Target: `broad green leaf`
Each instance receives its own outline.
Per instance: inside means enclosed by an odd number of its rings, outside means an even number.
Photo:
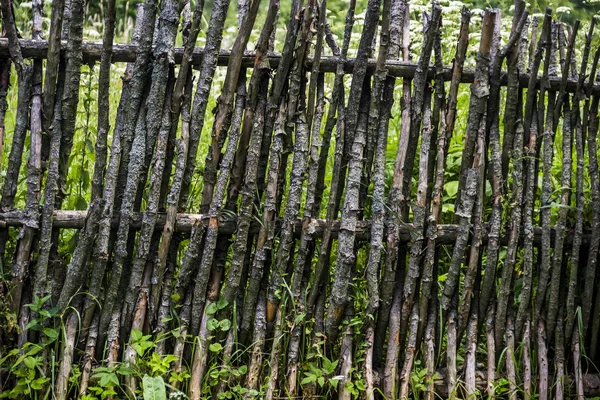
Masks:
[[[229,304],[227,300],[222,298],[218,300],[217,304],[217,308],[220,310],[225,308]]]
[[[304,385],[315,382],[316,380],[316,376],[311,374],[311,375],[306,376],[301,382],[301,385]]]
[[[57,339],[59,335],[58,331],[56,329],[48,328],[44,328],[43,331],[47,338],[51,341],[53,341]]]
[[[133,375],[135,371],[128,367],[122,366],[117,369],[117,373],[121,375],[128,376]]]
[[[163,362],[167,364],[169,364],[173,362],[178,360],[178,357],[174,355],[167,355],[163,357]]]
[[[48,378],[39,378],[31,382],[31,388],[35,390],[41,390],[46,383],[51,379]]]
[[[209,350],[212,352],[218,352],[222,350],[222,345],[219,343],[214,343],[209,346]]]
[[[141,331],[137,329],[133,329],[131,333],[131,340],[132,342],[136,342],[140,340],[141,339],[143,335],[142,331]]]
[[[100,373],[95,376],[100,377],[100,381],[99,382],[101,387],[118,386],[119,384],[118,379],[115,373]]]
[[[219,322],[219,324],[221,331],[227,331],[230,329],[231,325],[231,321],[228,319],[224,319]]]
[[[218,311],[217,304],[213,303],[210,303],[206,308],[206,313],[209,315],[213,315]]]
[[[454,198],[456,195],[458,191],[458,181],[449,181],[451,182],[447,182],[444,186],[444,188],[446,192],[450,198]]]
[[[211,332],[215,330],[219,327],[219,321],[215,318],[210,318],[207,322],[207,327],[208,331],[212,331]]]
[[[32,369],[34,369],[36,365],[36,359],[32,357],[25,357],[25,358],[23,361],[23,362],[27,368]]]
[[[166,389],[164,381],[161,377],[151,377],[148,375],[143,376],[143,400],[166,400]]]

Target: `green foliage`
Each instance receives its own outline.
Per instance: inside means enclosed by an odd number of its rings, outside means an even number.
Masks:
[[[169,354],[162,356],[153,351],[158,341],[165,340],[165,336],[158,336],[153,339],[151,335],[145,335],[140,331],[134,329],[131,334],[130,346],[135,350],[136,356],[133,363],[120,363],[113,367],[106,367],[102,366],[95,368],[92,378],[94,384],[89,387],[85,399],[91,400],[96,399],[104,399],[110,396],[127,397],[125,388],[122,383],[124,378],[129,377],[141,381],[141,387],[135,392],[140,398],[156,400],[166,399],[167,393],[167,387],[171,387],[175,393],[182,393],[175,389],[173,385],[180,385],[188,379],[190,375],[186,368],[176,369],[178,358]]]
[[[53,371],[54,365],[50,364],[48,369],[46,365],[48,353],[52,353],[59,337],[60,331],[51,327],[54,318],[58,316],[56,309],[47,310],[47,305],[51,296],[40,298],[35,296],[32,303],[26,306],[38,317],[32,319],[25,328],[28,332],[38,332],[39,340],[35,342],[27,342],[20,348],[15,348],[9,351],[0,361],[0,369],[16,380],[15,386],[0,393],[0,398],[20,399],[25,397],[32,398],[41,398],[48,395],[51,389],[49,385],[51,377],[47,370]]]
[[[332,362],[325,355],[320,357],[322,367],[318,368],[315,363],[309,363],[308,366],[309,371],[304,372],[305,377],[301,380],[301,385],[304,385],[312,383],[317,383],[319,387],[323,387],[326,382],[330,384],[332,388],[336,389],[340,378],[336,376],[332,376],[337,366],[338,362],[337,360]]]
[[[497,380],[495,385],[494,386],[494,393],[498,395],[506,395],[509,391],[509,383],[510,383],[507,378],[501,377],[501,378]]]
[[[131,334],[131,342],[130,344],[134,350],[135,350],[139,357],[143,357],[146,351],[147,350],[152,348],[155,346],[155,342],[151,339],[153,335],[144,335],[140,330],[134,329]]]
[[[166,400],[166,389],[164,381],[161,377],[151,377],[146,374],[143,378],[143,396],[144,400]]]
[[[234,332],[238,329],[234,326],[236,320],[235,315],[235,305],[233,309],[234,313],[232,319],[224,318],[218,319],[217,315],[220,311],[225,309],[229,304],[227,300],[220,298],[218,301],[208,304],[206,308],[206,313],[212,317],[207,320],[207,329],[210,334],[207,339],[207,343],[203,343],[195,349],[198,351],[205,351],[207,345],[211,363],[205,379],[206,384],[203,387],[203,393],[206,397],[210,397],[212,393],[219,399],[230,399],[259,398],[260,392],[243,387],[241,383],[248,371],[248,366],[239,362],[244,359],[245,351],[239,349],[235,350],[223,344],[217,340],[224,332],[228,332],[233,326]]]
[[[85,395],[87,400],[106,399],[107,397],[117,395],[120,385],[119,376],[124,377],[133,375],[133,371],[131,369],[121,366],[116,367],[99,367],[95,369],[92,379],[95,380],[95,385],[89,387],[88,390],[89,393]]]

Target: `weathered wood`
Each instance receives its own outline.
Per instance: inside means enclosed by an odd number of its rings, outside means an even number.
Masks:
[[[47,57],[48,45],[47,41],[35,41],[27,39],[19,39],[24,58],[34,58],[43,59]],[[412,78],[417,68],[417,63],[393,60],[386,61],[386,67],[390,76]],[[131,62],[135,61],[138,46],[134,44],[115,44],[113,48],[112,62]],[[101,59],[102,51],[102,42],[83,42],[83,57],[84,63],[92,64]],[[334,73],[339,60],[334,56],[322,56],[320,62],[320,72]],[[255,56],[254,51],[246,51],[242,57],[241,66],[246,68],[254,66]],[[197,66],[201,64],[205,48],[196,48],[192,55],[191,65]],[[232,52],[228,50],[220,50],[218,57],[218,66],[227,66]],[[465,68],[461,78],[461,83],[473,83],[475,71],[471,68]],[[0,57],[6,57],[10,56],[8,40],[0,37]],[[270,67],[274,68],[278,67],[281,57],[279,53],[269,52]],[[180,64],[183,59],[184,47],[174,47],[173,53],[176,64]],[[562,82],[562,77],[551,77],[549,80],[550,90],[559,90]],[[565,91],[573,93],[577,90],[578,79],[567,79]],[[344,70],[345,74],[351,74],[354,68],[355,59],[349,57],[344,64]],[[528,87],[530,74],[524,72],[519,74],[519,82],[522,87]],[[450,81],[452,76],[452,66],[446,66],[442,76],[445,81]],[[367,64],[367,71],[371,72],[375,70],[377,59],[369,58]],[[594,83],[591,94],[600,95],[600,83]],[[505,87],[507,83],[507,73],[502,70],[500,84]],[[311,68],[313,61],[313,55],[309,55],[306,62],[307,68]],[[431,65],[427,76],[433,78],[435,74],[435,68]],[[539,88],[540,79],[536,80],[535,88]],[[66,48],[66,42],[62,42],[63,50],[64,53]]]
[[[83,229],[88,211],[64,210],[55,210],[53,217],[53,227],[63,229]],[[175,232],[190,233],[195,225],[199,223],[207,226],[209,221],[209,214],[202,214],[176,213]],[[312,218],[304,223],[301,219],[297,219],[293,233],[298,237],[303,229],[310,231],[313,236],[318,237],[322,236],[327,226],[327,220]],[[453,224],[441,224],[437,226],[436,239],[436,244],[454,244],[459,230],[459,225]],[[22,226],[26,221],[24,210],[15,210],[7,212],[0,213],[0,227],[6,227],[17,228]],[[235,232],[236,226],[236,218],[228,215],[222,217],[219,223],[219,232],[223,234],[230,234]],[[357,221],[357,237],[361,240],[366,240],[370,237],[371,224],[370,220]],[[136,230],[142,229],[143,212],[133,212],[131,217],[130,228]],[[405,242],[410,241],[410,234],[414,228],[411,222],[400,227],[399,240]],[[157,217],[155,230],[162,230],[165,223],[166,213],[160,212]],[[538,246],[541,242],[541,228],[534,227],[534,244]],[[591,235],[589,230],[584,230],[582,244],[589,247]],[[340,228],[340,220],[335,220],[332,225],[332,232],[336,238]],[[567,228],[566,233],[565,244],[572,244],[573,229]],[[506,229],[500,241],[501,245],[506,245],[510,229]],[[251,225],[251,230],[256,233],[261,224],[255,221]],[[113,229],[117,228],[119,223],[119,217],[114,217],[111,224]],[[487,232],[489,227],[485,223],[483,239],[486,244],[488,237]],[[552,226],[552,241],[555,236],[555,228]],[[281,223],[279,219],[277,223],[278,228]]]
[[[406,0],[349,1],[342,44],[339,48],[327,21],[327,0],[294,0],[281,10],[280,0],[271,0],[255,51],[248,51],[261,0],[238,0],[238,30],[231,50],[221,50],[231,0],[209,3],[210,20],[203,25],[204,1],[183,0],[141,1],[131,44],[113,44],[117,1],[106,0],[103,44],[82,41],[87,0],[54,0],[48,41],[42,40],[42,2],[32,0],[32,40],[20,39],[12,0],[0,0],[5,36],[0,43],[0,113],[7,111],[9,94],[17,98],[16,115],[6,127],[8,159],[0,203],[0,260],[10,264],[0,288],[0,308],[9,310],[8,324],[0,324],[1,358],[22,368],[15,349],[30,341],[64,350],[53,363],[50,347],[41,351],[40,376],[57,376],[41,390],[62,397],[93,390],[99,367],[148,364],[132,342],[139,334],[156,341],[151,356],[176,356],[170,368],[183,378],[168,389],[174,394],[185,389],[191,399],[216,398],[228,389],[263,390],[262,397],[357,397],[376,398],[378,391],[389,399],[487,397],[526,398],[582,398],[600,393],[600,377],[582,374],[596,362],[600,332],[600,298],[596,268],[599,254],[600,225],[597,147],[600,51],[596,52],[588,74],[595,18],[580,53],[575,46],[579,20],[571,27],[552,19],[552,9],[530,21],[524,0],[516,0],[509,37],[499,9],[485,9],[476,43],[469,40],[470,11],[462,10],[454,62],[444,66],[448,24],[438,0],[433,0],[420,20]],[[84,65],[99,62],[97,138],[86,135],[86,146],[95,147],[93,178],[69,166],[77,125],[80,78]],[[111,64],[127,62],[117,116],[108,112]],[[66,329],[57,337],[35,325],[47,314],[29,306],[42,298],[48,311],[58,309]],[[61,210],[75,179],[82,179],[78,195],[91,201],[88,211]],[[140,376],[116,374],[115,397],[136,396]],[[281,54],[273,51],[280,12],[288,19]],[[0,371],[1,388],[18,383],[14,369]],[[18,91],[9,89],[8,70],[13,63],[18,74]],[[363,23],[360,37],[352,36],[355,10]],[[422,27],[421,47],[411,49],[411,41]],[[58,326],[59,318],[47,317],[42,327]],[[205,24],[204,48],[194,48]],[[68,375],[77,368],[83,372],[76,383]],[[227,67],[224,80],[216,79],[218,67]],[[180,26],[184,47],[176,47]],[[83,357],[73,357],[74,347],[84,351]],[[415,372],[426,381],[414,386]]]

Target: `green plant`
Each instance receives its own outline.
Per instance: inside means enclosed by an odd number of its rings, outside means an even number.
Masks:
[[[326,356],[321,356],[321,367],[317,367],[316,363],[308,363],[308,371],[304,371],[305,378],[302,378],[301,385],[305,385],[311,383],[317,383],[320,387],[324,387],[327,382],[335,389],[340,379],[338,376],[333,376],[338,363],[337,360],[332,362]]]
[[[95,374],[91,377],[96,380],[96,385],[88,388],[88,389],[93,395],[89,394],[85,396],[86,400],[90,400],[99,398],[104,399],[110,396],[117,395],[115,388],[120,387],[118,375],[131,375],[130,371],[123,371],[118,368],[99,367],[95,370]]]
[[[25,327],[26,331],[33,331],[39,333],[39,342],[27,342],[20,348],[15,348],[9,351],[0,361],[0,369],[4,370],[16,380],[16,384],[10,390],[6,390],[0,394],[0,398],[21,398],[26,397],[34,399],[46,397],[50,392],[49,384],[51,380],[48,371],[53,372],[54,368],[53,362],[48,362],[48,353],[59,337],[59,330],[50,326],[53,319],[58,316],[57,309],[47,309],[46,305],[50,299],[50,295],[43,298],[34,296],[33,302],[27,306],[35,316]]]
[[[182,383],[189,379],[190,375],[186,368],[176,371],[173,367],[178,359],[176,356],[168,354],[162,356],[153,351],[157,342],[165,339],[164,335],[159,335],[155,338],[151,335],[144,335],[141,331],[134,329],[131,334],[131,339],[129,345],[136,351],[136,357],[133,363],[120,363],[112,367],[101,366],[95,369],[92,378],[94,384],[88,388],[88,392],[83,398],[88,400],[103,399],[113,396],[127,395],[122,383],[122,378],[133,377],[141,382],[141,388],[136,391],[136,395],[140,395],[144,399],[158,400],[166,398],[166,387],[172,388],[174,393],[181,393],[173,387]]]
[[[166,400],[166,389],[164,381],[161,377],[151,377],[146,374],[143,378],[143,396],[144,400]]]
[[[421,360],[415,360],[413,369],[410,375],[410,384],[414,399],[415,398],[420,398],[422,393],[426,391],[428,386],[436,380],[441,378],[440,376],[436,371],[432,376],[428,376],[428,370],[421,365]]]

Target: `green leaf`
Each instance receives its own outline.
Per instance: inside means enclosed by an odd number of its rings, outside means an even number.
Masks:
[[[231,321],[228,319],[224,319],[219,322],[219,324],[221,331],[227,331],[230,329],[231,325]]]
[[[218,311],[217,304],[213,303],[210,303],[206,308],[206,313],[209,315],[213,315]]]
[[[42,325],[40,325],[38,320],[36,319],[35,319],[31,321],[26,325],[25,329],[28,330],[30,329],[36,331],[41,331],[42,329]]]
[[[161,357],[156,353],[152,353],[152,354],[151,358],[152,362],[157,363],[161,363]]]
[[[304,385],[315,382],[317,378],[315,375],[309,374],[311,375],[307,375],[301,382],[301,385]]]
[[[35,390],[41,390],[46,383],[51,379],[48,378],[39,378],[31,382],[31,388]]]
[[[137,329],[133,329],[131,333],[131,340],[132,342],[136,342],[140,340],[141,339],[143,335],[142,331],[141,331]]]
[[[315,366],[316,365],[312,364],[313,363],[309,364],[309,368],[313,371],[314,374],[318,376],[322,375],[322,371]]]
[[[51,342],[57,339],[58,339],[59,334],[57,330],[56,329],[48,328],[44,328],[43,331],[46,336]]]
[[[118,386],[119,384],[116,374],[112,373],[101,373],[95,375],[100,378],[99,384],[103,387]]]
[[[27,368],[32,369],[34,369],[37,363],[36,364],[36,359],[32,357],[26,357],[23,361],[23,362]]]
[[[222,345],[219,343],[214,343],[209,346],[209,350],[212,352],[218,352],[222,350]]]
[[[323,357],[323,367],[324,371],[328,374],[330,374],[334,372],[337,366],[338,362],[338,360],[332,362],[328,359],[325,357]]]
[[[337,389],[337,388],[339,381],[339,380],[331,378],[328,381],[331,386],[335,389]],[[352,382],[347,382],[350,383]]]
[[[164,381],[161,377],[151,377],[148,375],[143,376],[143,400],[166,400],[166,389]]]
[[[82,197],[78,197],[76,201],[76,203],[75,208],[78,210],[84,210],[88,208],[88,204],[86,200]]]
[[[456,195],[458,191],[458,181],[449,181],[451,182],[447,182],[444,186],[444,188],[446,192],[450,198],[454,198]]]
[[[118,368],[117,373],[121,375],[128,376],[132,375],[134,374],[134,370],[130,368],[123,366],[122,366]]]
[[[163,362],[167,364],[169,364],[173,362],[178,360],[178,357],[174,355],[165,355],[163,358]]]
[[[295,319],[294,324],[298,324],[302,321],[303,321],[306,315],[305,313],[301,313],[297,315]]]
[[[224,309],[229,304],[227,300],[222,298],[218,300],[217,304],[217,308],[220,310]]]
[[[215,330],[219,327],[219,321],[215,318],[210,318],[207,322],[207,327],[208,331],[212,331],[211,332]]]
[[[366,391],[366,389],[365,382],[362,380],[357,380],[355,383],[356,388],[360,390],[361,391]]]
[[[133,344],[132,347],[140,357],[142,356],[144,351],[142,347],[138,344]]]

